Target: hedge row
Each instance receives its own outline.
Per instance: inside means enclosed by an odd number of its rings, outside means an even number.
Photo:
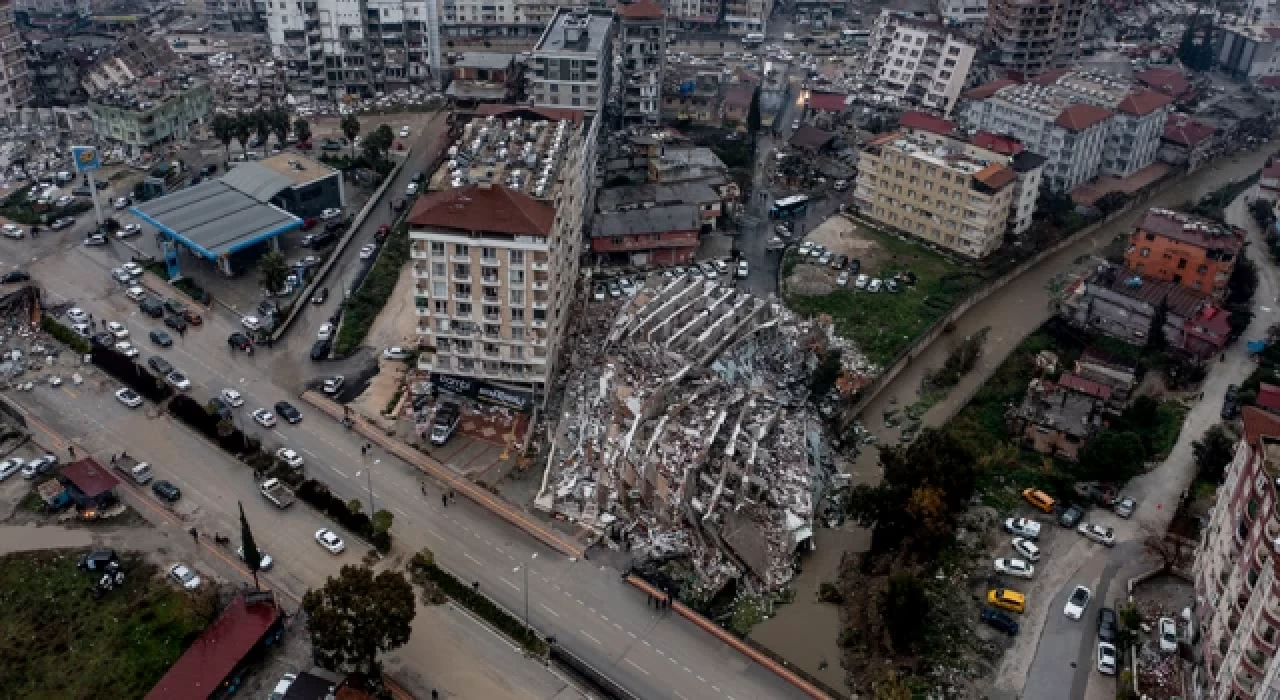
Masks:
[[[464,582],[435,564],[433,553],[425,549],[414,555],[409,564],[410,571],[433,582],[447,595],[484,619],[537,656],[544,657],[549,653],[548,643],[531,628],[480,592],[478,588]]]
[[[264,455],[273,463],[274,459],[262,452],[261,442],[257,437],[246,434],[234,425],[233,421],[226,425],[216,411],[185,394],[179,394],[169,403],[169,411],[174,417],[185,423],[218,444],[224,450],[251,464],[256,468],[260,465],[253,462],[260,455]]]
[[[68,346],[81,355],[89,354],[91,349],[89,341],[70,328],[57,321],[52,315],[44,314],[40,320],[41,329],[56,340]]]
[[[334,355],[344,357],[355,351],[364,340],[369,330],[390,297],[397,283],[401,270],[410,257],[410,244],[406,225],[402,224],[397,226],[385,241],[381,251],[361,285],[343,305],[343,317],[334,348]]]
[[[314,479],[307,479],[300,484],[296,494],[299,498],[330,516],[344,527],[372,543],[382,553],[389,551],[391,544],[391,534],[385,530],[376,530],[370,516],[360,512],[353,512],[345,501],[333,495],[327,485]]]
[[[160,403],[173,396],[175,390],[164,380],[155,376],[146,368],[112,348],[91,343],[90,354],[91,362],[119,381],[133,389],[142,396],[156,403]]]

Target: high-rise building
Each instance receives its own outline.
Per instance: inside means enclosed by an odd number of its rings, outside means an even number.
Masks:
[[[876,21],[870,38],[864,83],[878,94],[895,98],[901,106],[920,106],[949,115],[964,88],[976,51],[973,44],[949,32],[937,22],[920,20],[905,13],[884,9]]]
[[[613,24],[612,12],[589,10],[582,8],[560,8],[539,39],[531,57],[532,77],[531,97],[535,106],[580,110],[593,116],[604,106],[609,90],[612,52]]]
[[[1243,409],[1243,432],[1217,494],[1207,527],[1203,529],[1192,570],[1196,597],[1194,608],[1201,664],[1192,676],[1195,696],[1209,700],[1246,700],[1280,698],[1280,656],[1276,653],[1280,624],[1280,582],[1277,578],[1280,544],[1280,416],[1250,405]]]
[[[968,29],[979,29],[985,26],[988,12],[988,0],[938,0],[937,5],[939,14],[943,22],[949,27]]]
[[[264,0],[206,0],[205,11],[212,31],[220,33],[242,32],[260,33],[266,29],[267,4]]]
[[[12,0],[0,0],[0,109],[8,109],[25,105],[32,100],[31,79],[28,70],[24,43],[17,30],[14,17],[14,8]]]
[[[773,0],[723,0],[723,18],[722,23],[729,34],[738,36],[755,33],[764,34],[773,8]]]
[[[1083,25],[1091,0],[988,0],[985,40],[997,51],[995,63],[1007,71],[1030,77],[1052,68],[1071,66],[1079,54]]]
[[[619,21],[614,49],[615,76],[610,97],[610,104],[620,116],[622,124],[656,126],[660,124],[661,116],[662,90],[665,72],[666,24],[664,9],[652,0],[640,0],[636,2],[618,4],[615,8]]]
[[[443,0],[440,7],[440,33],[447,40],[451,38],[475,38],[486,37],[505,38],[536,37],[540,35],[559,7],[586,6],[586,0]]]
[[[345,3],[340,0],[303,0],[291,3],[279,2],[269,3],[266,12],[266,22],[274,56],[285,63],[290,93],[296,97],[309,96],[322,100],[337,100],[346,95],[371,96],[378,92],[388,93],[411,86],[425,86],[433,81],[440,63],[436,6],[435,0],[369,0],[365,3]]]

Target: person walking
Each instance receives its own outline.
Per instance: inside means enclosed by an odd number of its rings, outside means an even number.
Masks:
[[[447,507],[448,503],[448,499],[447,494],[442,494],[442,507]]]

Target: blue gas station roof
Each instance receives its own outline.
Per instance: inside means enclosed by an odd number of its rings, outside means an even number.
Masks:
[[[302,220],[275,206],[263,202],[220,180],[210,180],[131,207],[131,211],[163,234],[180,242],[202,256],[213,260],[300,227]]]

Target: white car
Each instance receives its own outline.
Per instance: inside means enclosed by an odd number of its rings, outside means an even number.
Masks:
[[[1176,622],[1171,618],[1163,617],[1158,620],[1158,632],[1160,648],[1161,652],[1172,653],[1178,651],[1178,644]]]
[[[342,387],[345,381],[345,377],[341,375],[335,375],[324,380],[322,387],[323,392],[326,394],[336,394]]]
[[[994,561],[994,568],[996,572],[1030,580],[1034,574],[1034,566],[1021,559],[1013,559],[999,558]]]
[[[123,210],[129,206],[129,199],[122,197],[115,199],[113,205],[114,209],[119,210]]]
[[[138,224],[129,224],[118,229],[116,234],[118,238],[123,239],[135,236],[141,234],[142,230]]]
[[[748,277],[749,271],[749,265],[747,260],[741,259],[738,264],[736,274],[737,278],[744,279]]]
[[[881,291],[883,283],[880,279],[872,279],[868,285],[865,290],[871,293],[877,293]]]
[[[1091,599],[1092,594],[1090,589],[1084,586],[1077,586],[1075,587],[1064,608],[1064,613],[1069,619],[1078,620],[1081,618]]]
[[[13,458],[0,461],[0,481],[6,480],[11,476],[19,472],[24,468],[25,464],[22,459]]]
[[[251,331],[258,331],[261,327],[261,320],[255,316],[243,316],[241,323],[245,328]]]
[[[837,286],[843,288],[847,287],[850,279],[850,272],[847,270],[843,270],[839,275],[837,279]]]
[[[339,218],[341,215],[341,209],[335,208],[330,208],[322,210],[320,217],[322,221],[327,221]]]
[[[244,404],[244,400],[239,392],[230,388],[226,388],[221,391],[221,397],[229,406],[238,407]]]
[[[1117,664],[1117,651],[1115,646],[1107,642],[1099,642],[1097,646],[1097,670],[1104,675],[1115,675]]]
[[[296,469],[301,469],[304,465],[304,460],[297,452],[289,448],[279,448],[276,453],[276,457],[290,467]]]
[[[90,235],[84,239],[83,244],[90,247],[107,245],[108,241],[105,235],[98,233]]]
[[[1039,548],[1031,541],[1025,538],[1017,537],[1012,539],[1012,546],[1014,550],[1031,562],[1039,561],[1041,554]]]
[[[129,337],[129,331],[124,325],[118,322],[113,321],[106,324],[106,330],[114,337],[120,341]]]
[[[126,262],[121,265],[121,268],[125,270],[127,273],[136,278],[142,276],[144,270],[142,266],[135,262]]]
[[[290,688],[296,680],[297,674],[287,673],[282,675],[281,679],[277,683],[272,693],[268,696],[268,700],[283,700],[286,696]]]
[[[118,352],[128,357],[132,358],[138,356],[140,351],[128,341],[122,341],[114,344],[114,349]]]
[[[407,126],[402,126],[399,131],[399,137],[403,138],[410,136],[410,128]]]
[[[71,195],[64,195],[59,197],[55,202],[55,207],[65,207],[70,205],[73,203],[74,199]]]
[[[125,405],[131,408],[135,408],[141,405],[143,400],[141,396],[131,389],[127,388],[120,388],[115,394],[118,400]]]
[[[187,590],[194,590],[200,586],[201,581],[198,575],[184,564],[174,564],[169,571],[169,575]]]
[[[146,290],[142,287],[138,286],[134,286],[126,289],[126,297],[135,302],[139,302],[146,297]]]
[[[383,359],[394,360],[408,360],[412,355],[408,349],[400,347],[389,347],[384,350],[383,355]]]
[[[181,371],[172,371],[167,375],[166,380],[173,386],[180,391],[188,391],[191,387],[191,382]]]
[[[122,267],[112,268],[111,273],[112,278],[121,284],[128,284],[133,281],[133,276],[126,270]]]
[[[270,411],[264,408],[260,408],[255,410],[252,414],[253,420],[263,427],[267,428],[271,428],[276,425],[276,418]]]
[[[359,259],[364,260],[372,258],[377,250],[376,244],[367,244],[362,246],[359,252]]]
[[[47,454],[29,461],[22,469],[22,475],[24,479],[32,479],[47,471],[58,463],[58,458],[52,454]]]
[[[88,314],[78,307],[73,307],[66,312],[66,315],[69,320],[75,323],[83,323],[87,322],[89,318]]]
[[[319,328],[317,334],[317,340],[323,341],[331,339],[334,328],[331,323],[324,323]]]
[[[13,224],[5,224],[0,230],[5,237],[20,239],[24,237],[25,233],[23,229]]]
[[[318,544],[333,554],[338,554],[344,551],[345,545],[342,539],[332,531],[322,528],[315,533],[315,538]]]
[[[412,196],[417,194],[419,186],[417,182],[411,182],[407,184],[405,192],[407,196]]]
[[[855,279],[854,285],[855,289],[862,290],[866,289],[871,279],[867,274],[859,274]]]
[[[265,571],[271,569],[274,562],[271,556],[264,551],[259,549],[260,560],[259,565],[259,571]],[[237,549],[237,554],[242,561],[244,560],[243,546]]]
[[[1087,538],[1108,547],[1114,546],[1115,542],[1114,533],[1112,528],[1101,526],[1097,524],[1082,523],[1077,526],[1077,532]]]
[[[1025,518],[1007,518],[1003,526],[1006,532],[1022,537],[1034,540],[1038,539],[1041,529],[1041,524],[1033,519]]]

